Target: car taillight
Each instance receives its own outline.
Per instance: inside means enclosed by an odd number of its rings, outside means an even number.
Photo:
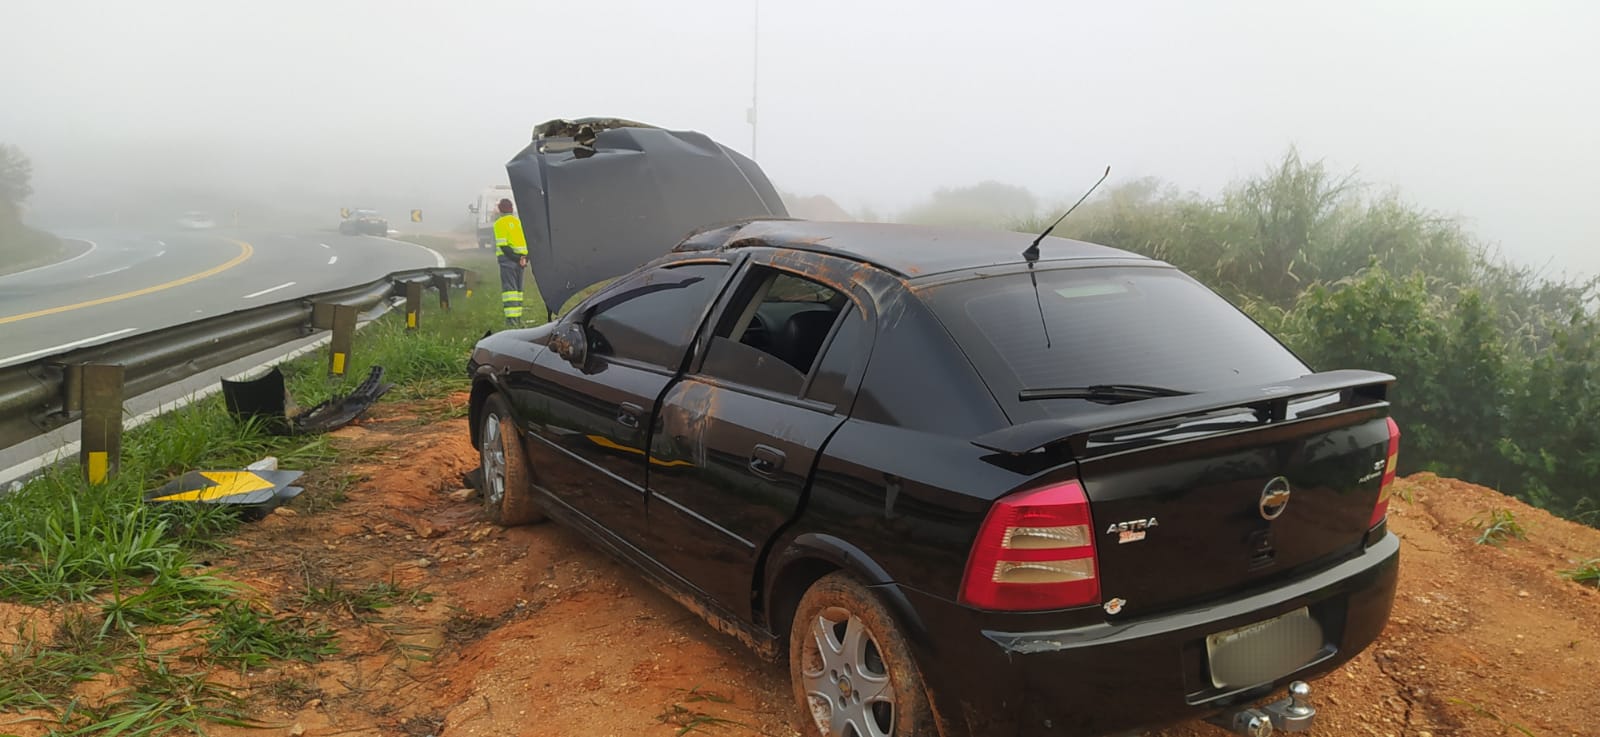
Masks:
[[[1383,521],[1386,516],[1392,485],[1396,477],[1397,459],[1400,431],[1395,420],[1391,416],[1387,421],[1389,432],[1386,461],[1380,484],[1380,491],[1378,499],[1369,522],[1369,529]]]
[[[1092,523],[1087,496],[1076,480],[1056,485],[1016,493],[997,500],[987,514],[969,556],[959,596],[961,603],[986,610],[1041,610],[1073,607],[1101,603]]]

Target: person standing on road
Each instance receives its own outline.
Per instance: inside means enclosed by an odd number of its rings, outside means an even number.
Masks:
[[[501,280],[503,313],[508,327],[521,326],[524,305],[523,287],[524,273],[528,263],[528,252],[520,220],[513,212],[513,202],[509,199],[501,199],[498,204],[500,215],[493,226]]]

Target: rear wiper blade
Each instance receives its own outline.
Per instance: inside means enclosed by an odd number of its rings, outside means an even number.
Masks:
[[[1019,401],[1027,401],[1053,399],[1081,399],[1110,404],[1155,398],[1187,395],[1191,392],[1164,387],[1133,384],[1100,384],[1087,386],[1041,389],[1026,389],[1019,391],[1018,397]]]

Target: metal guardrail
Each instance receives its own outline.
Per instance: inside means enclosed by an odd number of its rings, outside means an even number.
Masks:
[[[446,289],[466,282],[462,268],[430,268],[396,272],[366,284],[232,312],[6,367],[0,367],[0,450],[47,433],[80,417],[78,385],[83,364],[118,364],[124,368],[124,397],[136,396],[244,357],[307,336],[326,325],[313,325],[313,304],[353,305],[364,312],[389,298],[406,294],[406,284],[417,283]]]

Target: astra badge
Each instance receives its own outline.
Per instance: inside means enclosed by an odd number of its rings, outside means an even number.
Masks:
[[[1157,518],[1152,517],[1148,518],[1132,520],[1118,523],[1111,523],[1105,533],[1118,535],[1118,544],[1125,544],[1144,540],[1148,530],[1155,528],[1159,525]]]

